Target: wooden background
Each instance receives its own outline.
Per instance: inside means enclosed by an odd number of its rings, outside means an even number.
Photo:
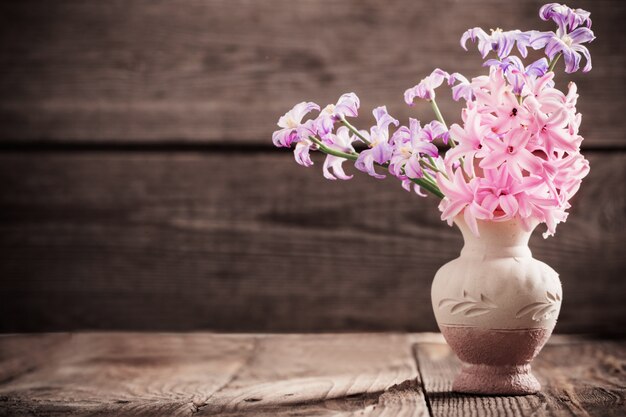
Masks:
[[[507,2],[491,0],[348,0],[70,1],[39,1],[0,3],[0,332],[90,329],[274,331],[436,330],[429,299],[431,279],[439,266],[457,255],[462,244],[460,233],[440,222],[435,199],[420,199],[403,191],[395,180],[378,181],[359,175],[351,182],[328,182],[321,177],[321,158],[311,170],[296,166],[289,151],[272,148],[271,135],[278,117],[298,101],[334,102],[341,92],[354,91],[362,98],[362,127],[370,123],[369,108],[382,104],[403,121],[409,116],[432,119],[427,106],[406,107],[401,94],[436,67],[473,76],[483,72],[478,52],[465,53],[457,44],[462,31],[473,26],[552,30],[552,26],[536,17],[541,1]],[[565,301],[557,331],[625,335],[626,131],[624,75],[626,71],[625,1],[595,0],[568,3],[591,11],[597,40],[590,46],[595,66],[591,73],[561,76],[560,86],[573,79],[579,86],[585,152],[593,168],[575,200],[569,222],[560,226],[556,237],[544,241],[538,232],[530,244],[535,256],[561,272]],[[450,122],[459,106],[443,96],[441,106]]]

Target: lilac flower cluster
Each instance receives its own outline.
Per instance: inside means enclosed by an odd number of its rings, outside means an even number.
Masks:
[[[320,151],[327,154],[323,167],[324,177],[331,180],[353,178],[344,171],[343,162],[352,161],[356,169],[378,179],[385,178],[384,169],[401,181],[403,188],[424,196],[423,190],[441,198],[442,219],[450,223],[461,214],[474,233],[478,234],[477,220],[500,221],[516,218],[529,228],[538,222],[546,223],[548,230],[544,236],[554,234],[556,225],[567,218],[568,201],[577,191],[582,180],[589,171],[589,165],[580,152],[582,137],[578,134],[582,116],[576,111],[577,89],[574,83],[570,83],[566,94],[555,88],[554,69],[559,57],[564,57],[566,73],[579,70],[581,55],[587,59],[583,72],[591,70],[589,51],[583,44],[594,40],[589,12],[550,2],[540,9],[540,19],[557,23],[556,32],[492,30],[490,34],[479,28],[470,29],[461,36],[461,45],[464,49],[468,40],[475,41],[483,58],[493,51],[498,56],[484,62],[490,73],[470,80],[459,73],[450,73],[438,68],[404,93],[404,101],[411,106],[417,98],[429,102],[437,119],[424,125],[412,117],[405,126],[389,114],[385,105],[373,109],[375,124],[367,130],[358,130],[347,119],[358,116],[360,101],[355,93],[343,94],[336,103],[323,108],[312,102],[299,103],[279,119],[273,142],[277,147],[295,147],[294,156],[297,163],[307,167],[313,165],[309,151]],[[466,105],[461,114],[462,121],[448,128],[436,102],[436,89],[445,84],[451,88],[453,100],[463,99]],[[546,56],[526,65],[519,56],[511,55],[514,48],[525,58],[529,48],[544,49]],[[442,156],[435,141],[450,147]],[[316,117],[303,120],[312,111],[319,111]]]
[[[338,179],[347,180],[353,178],[343,170],[343,163],[347,160],[353,160],[355,168],[377,179],[385,178],[384,174],[377,172],[377,168],[387,168],[390,173],[401,180],[404,188],[409,190],[412,186],[416,193],[423,195],[419,187],[423,187],[439,195],[434,178],[438,166],[443,168],[443,161],[433,141],[439,138],[447,140],[448,132],[444,125],[434,120],[422,128],[419,121],[410,118],[408,126],[399,126],[399,121],[390,115],[384,105],[373,110],[375,124],[367,131],[359,131],[350,124],[345,117],[357,117],[360,102],[355,93],[348,93],[341,96],[336,104],[327,106],[314,118],[305,121],[301,120],[310,112],[321,108],[316,104],[309,102],[301,102],[280,118],[278,124],[281,129],[273,133],[273,143],[279,147],[289,147],[296,142],[294,154],[296,162],[306,167],[313,164],[308,153],[312,150],[321,150],[327,154],[323,167],[324,178],[333,180]],[[360,152],[355,152],[355,143],[367,148]],[[394,133],[390,133],[390,126],[396,127]],[[337,123],[343,124],[335,130]]]
[[[553,68],[560,56],[564,58],[566,73],[572,73],[578,71],[582,55],[587,60],[582,72],[589,72],[592,67],[591,58],[587,47],[583,45],[594,40],[595,36],[591,28],[590,13],[581,9],[572,9],[564,5],[556,3],[548,3],[541,8],[539,14],[540,18],[545,21],[552,20],[558,25],[557,30],[544,32],[532,30],[523,32],[519,30],[505,31],[500,29],[492,30],[489,35],[481,28],[468,29],[461,38],[461,46],[467,50],[466,44],[469,39],[475,42],[484,59],[492,51],[496,52],[500,61],[509,57],[514,45],[522,57],[526,57],[528,48],[532,48],[536,50],[543,49],[550,63],[544,66]],[[543,67],[544,62],[541,60],[531,65]],[[493,65],[493,60],[488,60],[485,65]]]

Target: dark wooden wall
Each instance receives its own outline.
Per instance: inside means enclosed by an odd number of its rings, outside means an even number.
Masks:
[[[477,52],[465,53],[457,43],[462,32],[471,26],[551,29],[535,15],[542,2],[374,0],[332,0],[84,1],[5,1],[0,11],[0,332],[99,329],[267,331],[436,330],[429,299],[431,279],[440,265],[457,255],[462,243],[459,232],[440,222],[435,199],[421,199],[404,192],[395,180],[378,181],[359,175],[351,182],[327,182],[321,177],[321,158],[311,170],[297,167],[288,151],[272,149],[270,140],[277,118],[298,101],[334,102],[341,92],[354,91],[361,95],[365,127],[371,107],[384,104],[404,121],[410,115],[429,120],[432,116],[424,105],[408,109],[401,94],[436,66],[473,76],[483,72]],[[565,302],[557,331],[625,335],[626,201],[625,35],[626,2],[598,0],[569,3],[591,11],[598,40],[591,45],[594,71],[561,78],[561,87],[570,79],[578,82],[587,156],[593,169],[575,200],[569,222],[560,226],[556,237],[544,241],[537,232],[530,243],[536,257],[550,263],[562,276]],[[459,107],[446,97],[441,104],[450,121]]]

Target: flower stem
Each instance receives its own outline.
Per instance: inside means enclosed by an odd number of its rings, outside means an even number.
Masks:
[[[434,99],[429,100],[429,101],[433,110],[438,121],[442,123],[446,130],[450,130],[449,129],[437,104],[435,99]],[[449,138],[448,143],[449,143],[451,148],[454,148],[456,145],[452,139],[453,138]]]
[[[443,124],[446,129],[448,129],[448,127],[443,117],[437,104],[435,99],[434,99],[429,100],[429,101],[437,119]]]
[[[441,192],[436,184],[429,181],[423,178],[421,179],[411,179],[412,182],[418,185],[432,194],[442,199],[446,196]]]
[[[318,145],[320,149],[325,153],[335,156],[347,159],[354,161],[358,158],[358,154],[351,154],[339,151],[328,147],[316,137],[309,135],[309,139]]]
[[[430,163],[422,159],[419,161],[421,166],[431,170],[434,172],[442,172],[432,163]]]
[[[343,125],[344,125],[353,133],[363,141],[366,145],[370,145],[370,142],[359,132],[357,128],[356,128],[351,124],[343,117],[342,116],[340,120]]]
[[[320,151],[324,152],[324,153],[343,158],[354,161],[358,158],[358,154],[354,153],[347,153],[336,150],[331,148],[327,146],[320,140],[310,134],[309,138],[311,141],[318,145]],[[430,181],[426,179],[422,178],[423,179],[411,179],[411,181],[415,183],[429,192],[435,196],[440,198],[444,198],[443,193],[439,189],[434,180]],[[388,168],[389,164],[379,164],[377,163],[375,164],[384,168]]]
[[[423,170],[422,173],[425,179],[427,180],[434,185],[436,185],[436,181],[435,180],[427,171]]]
[[[556,64],[560,57],[561,57],[562,53],[558,53],[551,61],[548,68],[548,72],[549,72],[553,71]]]

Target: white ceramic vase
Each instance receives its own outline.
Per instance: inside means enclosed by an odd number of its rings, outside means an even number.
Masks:
[[[546,264],[533,258],[528,243],[532,231],[525,231],[518,220],[499,222],[479,221],[480,237],[476,237],[470,230],[461,216],[454,220],[463,235],[465,243],[460,256],[441,267],[433,280],[431,295],[435,316],[440,329],[451,348],[464,363],[464,367],[453,383],[453,391],[477,394],[520,395],[536,393],[542,387],[531,372],[530,362],[538,354],[553,330],[560,310],[562,295],[561,283],[556,272]]]

